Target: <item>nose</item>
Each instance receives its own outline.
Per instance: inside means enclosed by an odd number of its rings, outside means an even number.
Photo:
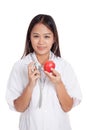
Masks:
[[[44,41],[43,37],[40,37],[39,39],[39,43],[40,45],[44,43]]]

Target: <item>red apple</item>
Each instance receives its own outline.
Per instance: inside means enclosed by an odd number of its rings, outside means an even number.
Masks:
[[[51,72],[51,68],[55,68],[55,63],[51,60],[49,60],[45,62],[44,66],[44,70],[48,72]]]

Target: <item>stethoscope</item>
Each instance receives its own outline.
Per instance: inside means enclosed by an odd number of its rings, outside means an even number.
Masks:
[[[46,80],[46,77],[43,70],[43,67],[41,65],[38,64],[38,62],[36,61],[35,57],[32,55],[32,53],[30,53],[31,59],[32,59],[32,61],[34,61],[34,65],[33,68],[35,68],[36,67],[39,71],[41,74],[40,78],[38,79],[38,83],[39,83],[40,96],[39,96],[39,108],[41,108],[42,105],[43,88],[44,88],[45,80]],[[34,71],[32,70],[32,71]],[[43,76],[44,75],[44,76]]]
[[[45,84],[46,78],[46,76],[43,69],[43,65],[42,67],[38,62],[37,60],[36,62],[36,59],[33,54],[34,53],[30,53],[30,55],[33,62],[34,60],[34,67],[36,67],[39,71],[41,74],[40,78],[38,79],[39,81],[38,80],[39,84],[40,95],[39,98],[39,108],[41,108],[42,104],[43,93],[43,89]],[[55,55],[54,56],[52,52],[50,52],[49,60],[50,59],[54,59]]]

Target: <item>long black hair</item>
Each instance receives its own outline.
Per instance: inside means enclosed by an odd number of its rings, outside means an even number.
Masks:
[[[61,57],[59,45],[59,41],[57,28],[53,18],[49,15],[44,14],[40,14],[36,16],[31,20],[31,21],[27,31],[26,39],[24,52],[23,55],[24,56],[28,55],[28,54],[33,52],[34,50],[32,46],[30,38],[31,32],[34,26],[38,23],[42,23],[43,24],[53,32],[54,36],[54,43],[51,49],[51,50],[54,54],[55,55]]]

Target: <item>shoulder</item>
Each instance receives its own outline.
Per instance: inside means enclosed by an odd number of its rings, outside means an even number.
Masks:
[[[14,69],[17,70],[21,70],[21,68],[23,68],[27,66],[29,66],[27,65],[31,62],[31,58],[29,53],[28,55],[23,57],[23,58],[18,60],[14,63],[12,69],[13,67],[13,71]]]
[[[53,61],[54,61],[56,65],[60,65],[65,66],[68,64],[69,64],[64,58],[54,55],[53,51],[52,53],[51,51],[51,56]]]
[[[57,65],[60,65],[64,68],[68,66],[72,66],[71,65],[68,61],[61,57],[56,57],[55,56],[54,61]]]
[[[73,67],[72,66],[68,61],[61,57],[55,57],[54,60],[56,66],[56,70],[57,70],[62,73],[67,73],[65,74],[71,73],[71,74],[75,73]]]
[[[14,63],[15,66],[25,65],[29,64],[30,60],[31,62],[31,57],[29,53],[27,56],[25,56]]]

